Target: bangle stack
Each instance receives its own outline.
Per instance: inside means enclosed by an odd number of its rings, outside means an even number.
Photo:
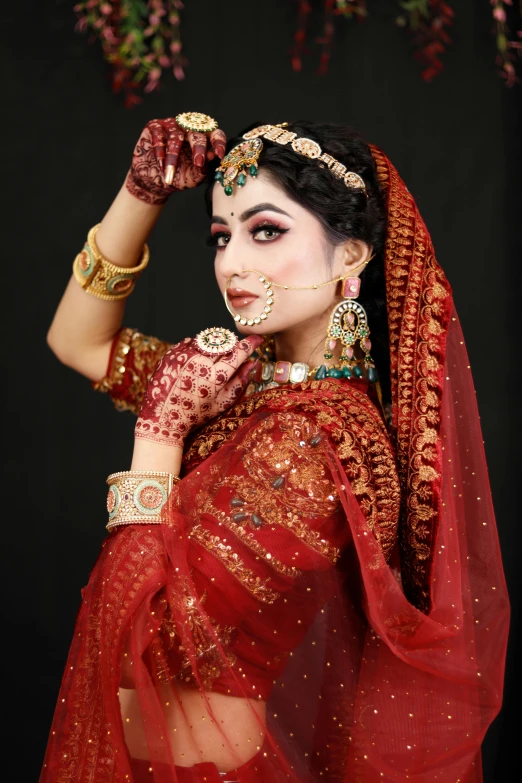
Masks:
[[[83,249],[76,257],[73,264],[73,273],[76,280],[86,292],[98,298],[109,301],[114,301],[127,298],[133,291],[136,281],[148,264],[150,256],[148,246],[144,245],[142,255],[138,265],[130,268],[117,266],[104,258],[98,249],[95,239],[99,224],[89,231],[87,241]]]
[[[146,471],[123,471],[109,475],[107,482],[109,486],[107,501],[107,508],[109,516],[108,530],[121,525],[140,524],[162,524],[162,512],[173,486],[180,479],[168,472]]]

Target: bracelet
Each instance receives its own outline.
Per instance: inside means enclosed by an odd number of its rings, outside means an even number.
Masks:
[[[109,475],[107,479],[109,486],[107,501],[107,508],[109,516],[108,530],[120,525],[141,524],[162,524],[161,513],[174,484],[180,479],[169,472],[143,471],[123,471]]]
[[[113,301],[124,299],[131,294],[135,286],[136,281],[148,264],[150,256],[148,247],[145,243],[139,265],[129,268],[116,266],[101,255],[96,244],[95,238],[100,223],[89,230],[87,241],[83,249],[76,257],[73,264],[73,273],[76,280],[87,293],[104,300]]]

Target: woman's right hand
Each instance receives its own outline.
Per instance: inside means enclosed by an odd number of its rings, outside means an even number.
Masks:
[[[183,447],[184,440],[190,430],[201,425],[236,402],[246,388],[254,361],[248,357],[262,344],[263,338],[258,335],[251,335],[238,342],[229,353],[210,357],[201,353],[196,341],[190,337],[171,347],[161,359],[148,383],[144,399],[135,429],[135,438],[150,440],[167,447]]]
[[[132,195],[144,202],[157,205],[164,204],[173,192],[195,187],[206,178],[205,163],[216,155],[222,160],[225,154],[226,136],[220,128],[208,133],[184,130],[173,117],[165,119],[149,121],[142,132],[133,154],[132,164],[126,180],[126,187]]]

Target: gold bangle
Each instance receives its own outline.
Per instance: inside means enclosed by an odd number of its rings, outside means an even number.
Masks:
[[[108,475],[107,482],[109,488],[107,500],[107,508],[109,515],[108,530],[120,525],[141,524],[162,524],[162,518],[161,513],[174,484],[180,479],[169,472],[147,471],[122,471]]]
[[[117,266],[103,257],[99,251],[95,239],[100,223],[89,230],[87,241],[83,249],[76,257],[73,264],[73,273],[76,280],[86,292],[98,298],[109,301],[114,301],[127,298],[133,291],[136,281],[148,264],[150,255],[148,247],[145,243],[139,265],[130,268]]]

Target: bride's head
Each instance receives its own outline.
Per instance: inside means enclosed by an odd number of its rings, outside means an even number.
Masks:
[[[284,129],[317,142],[324,152],[335,158],[364,180],[366,192],[349,187],[333,175],[326,165],[295,152],[289,143],[285,146],[264,139],[256,177],[248,175],[243,188],[234,183],[232,195],[227,195],[219,182],[211,182],[207,195],[211,226],[210,245],[215,248],[215,271],[218,284],[232,312],[248,322],[257,318],[265,308],[266,290],[260,276],[290,289],[273,288],[273,305],[267,319],[257,323],[235,324],[240,333],[308,334],[311,341],[323,338],[331,310],[341,298],[340,283],[306,290],[293,290],[289,287],[319,285],[335,278],[352,274],[361,277],[360,301],[367,311],[373,335],[386,322],[384,297],[383,250],[385,227],[385,213],[373,159],[367,143],[351,129],[336,125],[301,121],[287,125]],[[227,152],[242,141],[242,135],[228,141]],[[213,176],[218,160],[210,172]]]

